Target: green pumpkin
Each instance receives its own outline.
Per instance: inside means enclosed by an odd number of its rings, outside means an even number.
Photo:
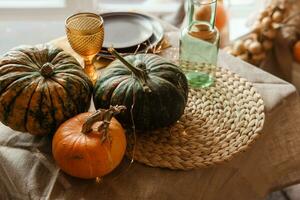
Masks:
[[[184,112],[185,107],[187,103],[188,93],[188,85],[186,77],[179,67],[173,64],[159,56],[152,54],[141,54],[128,56],[123,58],[113,50],[110,51],[119,59],[114,61],[105,69],[101,73],[96,82],[94,89],[94,102],[96,108],[109,108],[110,105],[123,105],[127,107],[127,111],[116,116],[124,125],[132,126],[134,121],[135,128],[139,130],[152,130],[170,125],[178,120]]]
[[[5,54],[0,60],[0,118],[1,122],[15,130],[23,132],[28,132],[35,135],[42,135],[54,132],[59,125],[66,120],[80,113],[85,112],[89,108],[92,92],[92,83],[78,62],[70,55],[66,53],[61,49],[48,46],[40,46],[36,47],[24,46],[12,50]]]

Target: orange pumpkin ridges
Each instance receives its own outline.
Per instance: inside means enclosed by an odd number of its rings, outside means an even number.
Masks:
[[[112,106],[107,110],[101,109],[93,113],[89,112],[80,114],[70,119],[62,124],[55,133],[52,144],[52,152],[55,160],[59,167],[66,173],[75,177],[86,179],[101,177],[109,173],[119,165],[125,153],[126,147],[126,142],[125,131],[117,120],[113,116],[119,113],[126,108],[123,106]]]

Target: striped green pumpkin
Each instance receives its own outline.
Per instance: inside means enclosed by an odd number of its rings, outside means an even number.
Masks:
[[[183,113],[187,102],[188,92],[188,86],[186,78],[184,74],[179,67],[173,64],[159,56],[151,54],[140,54],[123,58],[113,50],[110,51],[119,59],[114,61],[105,69],[101,73],[96,82],[94,89],[94,102],[96,108],[109,108],[110,105],[126,105],[127,111],[115,117],[125,125],[132,126],[132,118],[135,126],[139,130],[151,130],[167,126],[177,121]]]
[[[0,59],[0,119],[2,123],[17,131],[26,132],[36,135],[41,135],[53,133],[60,124],[66,120],[80,113],[87,111],[90,105],[90,101],[92,90],[92,83],[79,64],[74,58],[60,49],[49,46],[38,46],[34,47],[28,46],[23,46],[11,50]]]

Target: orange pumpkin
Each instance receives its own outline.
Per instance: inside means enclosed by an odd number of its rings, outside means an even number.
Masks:
[[[54,136],[52,144],[52,150],[54,158],[59,167],[66,173],[72,176],[87,179],[101,177],[109,173],[119,165],[124,155],[126,147],[126,141],[125,132],[121,125],[113,116],[119,113],[126,108],[123,106],[115,106],[107,110],[101,109],[93,113],[89,112],[80,114],[66,121],[59,127]]]
[[[227,25],[228,19],[227,13],[225,8],[223,4],[224,3],[218,2],[217,8],[216,11],[216,26],[220,31]]]
[[[300,40],[297,42],[296,42],[293,48],[293,54],[296,61],[300,63]]]

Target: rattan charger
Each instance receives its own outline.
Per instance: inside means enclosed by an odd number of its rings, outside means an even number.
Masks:
[[[182,170],[187,170],[207,167],[227,161],[233,158],[237,153],[245,151],[258,137],[263,127],[265,117],[263,100],[251,83],[235,74],[223,68],[217,68],[215,85],[206,89],[190,89],[188,103],[184,114],[178,122],[172,126],[144,134],[138,134],[135,141],[133,136],[129,136],[129,146],[134,146],[135,150],[132,155],[132,148],[128,148],[127,156],[134,155],[134,160],[145,164],[149,166]]]

